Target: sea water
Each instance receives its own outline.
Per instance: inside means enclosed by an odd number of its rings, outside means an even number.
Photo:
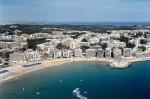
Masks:
[[[113,69],[109,68],[109,66],[101,64],[97,62],[81,62],[65,64],[60,66],[50,68],[34,72],[18,78],[19,79],[9,81],[4,83],[0,85],[0,99],[150,99],[150,61],[146,61],[144,62],[139,62],[134,64],[128,68],[122,69]]]

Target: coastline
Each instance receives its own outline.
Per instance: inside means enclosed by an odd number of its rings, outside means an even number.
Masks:
[[[104,64],[108,65],[112,68],[122,69],[125,68],[129,67],[132,64],[138,62],[145,61],[149,61],[150,59],[150,57],[137,58],[133,57],[123,58],[123,60],[119,62],[115,61],[112,59],[101,58],[97,58],[93,57],[95,58],[75,58],[57,59],[53,59],[42,61],[40,62],[42,63],[35,66],[26,67],[22,67],[22,65],[20,65],[4,68],[7,69],[9,72],[1,74],[0,75],[0,84],[10,80],[17,79],[19,79],[17,78],[26,74],[31,73],[35,71],[40,70],[47,68],[58,66],[60,66],[67,63],[76,62],[85,62],[83,61],[90,62],[99,62],[100,64]]]
[[[2,75],[0,75],[0,84],[10,80],[17,79],[19,79],[17,78],[26,74],[31,73],[35,71],[44,69],[57,66],[68,63],[70,62],[66,59],[61,60],[57,59],[55,60],[46,60],[41,62],[41,64],[34,66],[26,67],[22,67],[22,65],[20,65],[8,68],[9,69],[5,68],[8,70],[11,72],[5,73]],[[1,77],[4,76],[4,78]],[[12,71],[9,70],[14,70]]]

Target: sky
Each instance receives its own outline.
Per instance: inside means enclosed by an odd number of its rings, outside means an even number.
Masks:
[[[150,0],[0,0],[0,22],[145,22],[149,21],[150,23]]]

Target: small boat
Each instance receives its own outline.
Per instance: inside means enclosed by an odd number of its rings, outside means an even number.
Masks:
[[[75,88],[77,89],[73,90],[73,94],[76,96],[78,96],[80,92],[79,89],[80,88]]]
[[[59,81],[62,82],[62,80]]]
[[[37,95],[41,94],[39,93],[41,92],[36,92]]]
[[[23,92],[25,89],[26,88],[22,88]]]
[[[80,93],[80,89],[79,88],[75,88],[77,89],[73,90],[73,94],[78,98],[83,99],[89,99],[86,97],[81,95]]]

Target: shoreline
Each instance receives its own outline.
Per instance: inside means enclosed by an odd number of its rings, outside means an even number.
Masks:
[[[10,72],[8,72],[0,74],[0,84],[10,80],[17,79],[18,79],[18,77],[31,73],[35,71],[44,69],[57,66],[60,66],[64,64],[75,62],[85,62],[83,61],[90,62],[99,62],[100,64],[104,64],[110,66],[110,68],[122,69],[125,68],[129,67],[130,65],[135,63],[138,62],[145,61],[149,61],[150,59],[150,57],[138,58],[128,57],[130,58],[125,58],[121,61],[119,62],[112,60],[114,59],[98,58],[75,58],[69,59],[71,58],[67,59],[68,58],[64,59],[53,59],[42,61],[40,62],[42,63],[34,66],[26,67],[22,67],[22,65],[20,65],[4,68]]]
[[[69,61],[65,59],[63,60],[50,60],[52,61],[48,60],[42,61],[41,64],[33,66],[27,67],[22,67],[22,65],[14,66],[13,69],[15,71],[11,72],[8,73],[4,74],[3,75],[4,76],[6,77],[3,78],[1,77],[2,75],[1,76],[0,74],[0,84],[10,80],[17,79],[18,79],[18,77],[25,75],[29,73],[31,73],[35,71],[44,69],[57,66],[64,64],[69,63]],[[9,68],[9,70],[12,70],[12,68]]]

